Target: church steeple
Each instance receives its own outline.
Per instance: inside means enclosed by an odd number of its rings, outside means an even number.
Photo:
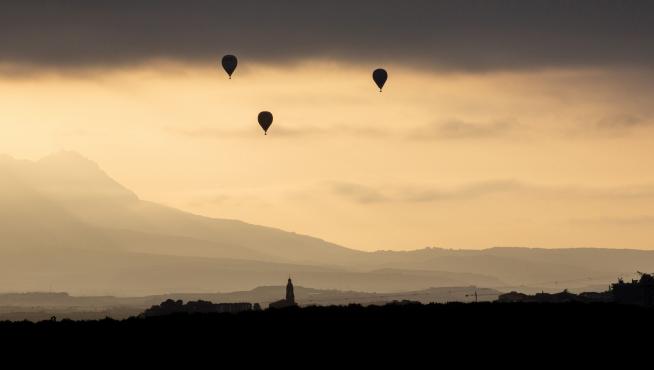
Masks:
[[[269,308],[277,309],[281,309],[291,307],[298,307],[297,303],[295,302],[294,287],[291,278],[290,273],[286,287],[286,294],[285,298],[278,301],[272,302],[269,304]]]
[[[291,279],[290,274],[289,276],[286,288],[286,302],[289,304],[295,304],[294,292],[294,288]]]

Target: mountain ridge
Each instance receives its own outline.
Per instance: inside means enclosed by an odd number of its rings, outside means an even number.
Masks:
[[[70,292],[112,292],[153,293],[174,289],[178,291],[246,289],[283,280],[292,273],[311,285],[321,288],[355,289],[365,291],[393,291],[422,289],[430,286],[473,285],[497,288],[515,288],[523,291],[571,289],[587,286],[604,286],[620,277],[630,277],[637,271],[654,271],[654,251],[601,248],[566,248],[556,249],[509,247],[495,247],[479,250],[451,249],[430,247],[408,251],[359,251],[313,237],[231,219],[222,219],[193,214],[144,200],[114,180],[95,163],[74,152],[61,152],[37,161],[18,160],[8,156],[0,157],[0,291],[12,289],[38,290],[53,284]]]
[[[62,216],[70,217],[90,228],[119,229],[140,233],[158,234],[162,237],[189,238],[219,245],[229,244],[244,251],[253,251],[263,256],[289,262],[323,263],[338,263],[352,254],[364,253],[316,238],[268,227],[254,225],[236,220],[212,218],[193,214],[143,200],[111,178],[94,163],[75,152],[60,152],[35,162],[3,159],[0,174],[5,175],[8,166],[14,178],[24,184],[23,188],[33,192],[44,198],[41,202],[49,202],[57,205]],[[211,257],[234,257],[234,252],[222,256],[217,249]],[[6,196],[0,199],[7,204]],[[82,197],[79,189],[84,189]],[[180,253],[185,254],[182,247]],[[243,257],[250,256],[246,252]]]

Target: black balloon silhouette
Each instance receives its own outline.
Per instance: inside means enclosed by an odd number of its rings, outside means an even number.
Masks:
[[[222,59],[222,66],[229,76],[230,79],[236,68],[238,63],[236,56],[232,55],[225,55]]]
[[[381,93],[383,87],[387,80],[388,76],[387,72],[383,69],[379,68],[381,69],[376,69],[373,73],[373,79],[379,88]]]
[[[267,131],[271,125],[273,121],[273,114],[267,111],[263,111],[259,113],[258,117],[258,121],[263,130],[264,130],[264,134],[267,135]]]

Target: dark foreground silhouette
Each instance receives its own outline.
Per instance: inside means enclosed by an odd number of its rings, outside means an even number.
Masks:
[[[117,353],[143,350],[147,348],[174,348],[177,353],[183,349],[218,355],[258,356],[265,352],[291,351],[297,355],[341,356],[374,352],[373,359],[407,352],[438,351],[439,356],[450,355],[449,351],[474,352],[476,356],[498,356],[509,353],[539,356],[574,352],[577,356],[583,348],[591,348],[595,351],[604,348],[630,347],[649,344],[638,339],[638,335],[654,334],[654,308],[641,306],[606,303],[489,303],[423,304],[408,302],[398,302],[382,306],[341,306],[274,309],[236,313],[185,313],[151,317],[135,317],[120,321],[110,319],[91,321],[0,322],[0,337],[16,345],[53,347],[64,344],[68,348],[98,351],[110,347]]]
[[[630,282],[625,282],[620,278],[617,283],[611,284],[609,290],[602,292],[586,292],[578,294],[570,293],[567,289],[559,293],[550,294],[545,292],[529,295],[513,291],[509,293],[501,294],[498,298],[498,302],[511,303],[610,303],[625,304],[647,306],[654,306],[654,275],[645,273],[637,272],[640,276],[639,280],[634,279]]]

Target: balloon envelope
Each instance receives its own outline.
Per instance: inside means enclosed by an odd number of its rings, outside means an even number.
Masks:
[[[222,59],[222,65],[224,69],[227,73],[229,75],[230,79],[236,68],[238,63],[236,56],[232,55],[225,55]]]
[[[381,93],[382,89],[387,80],[388,76],[387,72],[383,69],[379,68],[381,69],[376,69],[373,73],[373,79],[379,88]]]
[[[260,125],[264,131],[265,134],[267,134],[267,131],[271,125],[273,121],[273,116],[270,112],[266,111],[263,111],[259,113],[258,117],[258,121]]]

